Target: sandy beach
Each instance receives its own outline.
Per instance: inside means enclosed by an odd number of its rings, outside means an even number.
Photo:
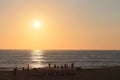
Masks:
[[[106,68],[92,69],[58,69],[50,68],[52,69],[46,68],[37,69],[29,70],[17,70],[15,75],[14,76],[13,71],[0,71],[0,80],[120,80],[120,67],[108,67],[110,68]]]

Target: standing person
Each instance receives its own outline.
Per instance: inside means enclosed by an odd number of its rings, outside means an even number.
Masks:
[[[28,63],[27,70],[29,70],[29,65]]]
[[[56,68],[56,64],[54,64],[54,68]]]
[[[13,69],[13,76],[16,76],[17,67]]]
[[[71,68],[74,68],[74,63],[72,63],[71,66]]]
[[[63,65],[61,65],[61,68],[63,68]]]
[[[22,70],[24,71],[25,70],[23,66]]]
[[[51,68],[51,64],[50,63],[48,64],[49,68]]]
[[[64,64],[64,68],[67,68],[67,64]]]

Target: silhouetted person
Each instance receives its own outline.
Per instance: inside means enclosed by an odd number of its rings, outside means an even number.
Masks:
[[[56,67],[59,68],[59,66]]]
[[[55,63],[54,68],[56,68],[56,64]]]
[[[67,68],[68,67],[67,64],[64,64],[64,68]]]
[[[25,70],[23,66],[22,70]]]
[[[28,63],[27,70],[29,70],[29,65]]]
[[[74,68],[74,63],[72,63],[71,66],[71,68]]]
[[[77,67],[76,70],[79,71],[83,68],[80,67]]]
[[[13,69],[13,76],[16,76],[17,67]]]
[[[61,68],[63,68],[63,65],[61,65]]]
[[[49,68],[51,68],[51,64],[50,63],[48,64]]]

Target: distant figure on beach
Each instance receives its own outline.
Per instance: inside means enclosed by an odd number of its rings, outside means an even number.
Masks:
[[[13,69],[13,76],[16,76],[17,67]]]
[[[71,68],[74,68],[74,63],[72,63],[71,66]]]
[[[61,68],[63,68],[63,65],[61,65]]]
[[[64,68],[68,68],[68,65],[66,64],[64,64]]]
[[[57,68],[60,68],[58,65]]]
[[[48,64],[49,68],[51,68],[51,63]]]
[[[27,70],[29,70],[29,65],[28,63]]]
[[[25,70],[23,66],[22,70]]]
[[[54,64],[54,68],[56,68],[56,64]]]

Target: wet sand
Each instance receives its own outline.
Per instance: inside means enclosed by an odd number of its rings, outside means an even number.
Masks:
[[[110,67],[108,68],[91,69],[57,69],[51,68],[53,69],[45,68],[38,69],[28,70],[18,70],[16,71],[16,75],[13,75],[13,71],[0,71],[0,80],[120,80],[120,67]]]

